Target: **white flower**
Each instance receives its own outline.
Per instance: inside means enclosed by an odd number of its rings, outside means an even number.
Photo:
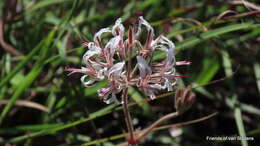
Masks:
[[[154,30],[148,22],[143,17],[139,17],[137,21],[136,27],[130,27],[126,36],[125,30],[121,18],[117,19],[113,27],[111,28],[103,28],[94,35],[93,42],[85,42],[84,44],[88,49],[83,56],[83,61],[86,66],[79,69],[70,68],[66,71],[70,71],[69,75],[76,73],[80,73],[85,74],[80,78],[84,86],[89,87],[93,86],[97,81],[106,80],[109,82],[108,87],[98,90],[98,95],[106,104],[114,103],[118,104],[122,103],[120,96],[116,96],[129,86],[136,86],[152,99],[155,99],[157,91],[167,89],[168,91],[172,91],[174,86],[177,82],[177,78],[185,76],[177,75],[175,73],[175,65],[190,65],[190,62],[184,61],[176,62],[174,54],[175,46],[173,42],[161,34],[154,40]],[[165,52],[166,58],[160,62],[153,62],[153,51],[158,50]],[[143,25],[146,30],[146,40],[145,44],[141,44],[142,41],[138,40]],[[103,44],[102,37],[104,33],[109,33],[113,35],[106,44]],[[137,50],[136,54],[132,53]]]

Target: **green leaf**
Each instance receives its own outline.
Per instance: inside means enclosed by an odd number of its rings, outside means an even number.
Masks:
[[[176,49],[178,49],[179,52],[180,50],[188,47],[193,46],[199,43],[208,39],[216,37],[227,33],[240,30],[253,28],[254,26],[254,24],[252,23],[244,23],[242,24],[235,24],[227,26],[226,26],[212,30],[205,32],[200,34],[199,37],[195,36],[188,39],[177,44]]]
[[[229,100],[234,103],[233,109],[234,111],[234,115],[236,123],[239,133],[240,137],[242,138],[241,141],[242,145],[244,146],[248,146],[248,142],[245,140],[242,139],[246,137],[246,134],[243,122],[241,110],[240,108],[238,99],[237,94],[236,95],[234,88],[233,91],[233,97]],[[232,69],[232,65],[231,60],[229,56],[228,52],[223,50],[222,52],[223,64],[226,76],[232,76],[233,72]],[[231,84],[230,85],[232,89],[235,86]]]
[[[37,125],[22,125],[11,128],[4,128],[0,129],[0,133],[3,134],[9,133],[12,134],[16,134],[27,131],[37,131],[47,129],[53,128],[58,126],[62,124],[39,124]]]
[[[6,115],[10,110],[16,101],[22,94],[30,86],[40,73],[43,67],[43,61],[48,53],[51,42],[56,32],[56,29],[54,29],[54,30],[50,32],[47,38],[44,42],[44,46],[41,50],[38,60],[33,67],[33,68],[28,74],[25,78],[24,80],[21,80],[14,93],[11,97],[11,98],[8,103],[4,108],[0,115],[0,125],[2,122]]]
[[[242,138],[246,138],[246,134],[243,122],[242,117],[241,109],[238,107],[237,107],[234,109],[234,113],[237,127],[238,127],[239,134],[241,137]],[[248,146],[248,142],[245,140],[241,140],[242,145],[244,146]]]
[[[23,69],[24,66],[33,59],[33,57],[40,49],[42,47],[43,41],[41,41],[36,47],[32,49],[32,50],[18,65],[5,77],[4,78],[4,79],[0,81],[0,88],[1,88],[7,83],[22,69]]]
[[[253,28],[257,26],[257,24],[248,23],[245,23],[241,24],[235,24],[227,26],[226,26],[212,30],[199,34],[201,35],[191,37],[181,42],[176,44],[176,49],[177,53],[182,50],[186,48],[194,46],[198,44],[211,38],[212,38],[228,33],[235,31],[246,29],[248,29]],[[166,56],[162,53],[159,53],[155,55],[153,59],[156,60],[160,60],[164,58]],[[171,37],[170,35],[169,37]]]
[[[220,66],[217,60],[218,59],[210,58],[212,59],[208,58],[206,58],[203,60],[203,64],[202,69],[198,76],[197,77],[195,83],[196,81],[196,84],[200,85],[205,84],[212,79],[219,70]]]
[[[254,69],[256,80],[257,87],[258,89],[259,94],[260,92],[260,64],[258,63],[254,63]]]
[[[80,124],[83,123],[90,121],[98,117],[104,116],[105,115],[111,112],[116,106],[115,104],[108,106],[105,108],[94,113],[90,114],[90,116],[81,120],[80,120],[73,122],[67,124],[59,125],[58,126],[51,129],[47,129],[36,132],[22,136],[20,136],[13,138],[9,140],[4,141],[0,141],[0,144],[9,143],[14,143],[25,140],[26,139],[41,136],[46,135],[53,134],[61,130],[63,130]]]
[[[223,65],[226,76],[232,76],[233,72],[232,69],[232,65],[231,61],[229,57],[229,55],[227,51],[224,50],[222,51]]]
[[[0,141],[0,144],[10,143],[14,143],[19,142],[25,140],[29,138],[38,137],[40,136],[53,134],[57,132],[74,126],[91,121],[92,120],[101,117],[110,113],[113,111],[115,111],[122,110],[122,106],[118,107],[117,106],[116,104],[111,104],[113,105],[110,105],[89,115],[89,117],[66,124],[61,125],[51,129],[43,130],[29,134],[12,138],[8,140],[2,141]],[[159,98],[166,97],[173,94],[174,93],[170,92],[168,93],[167,93],[157,96]]]
[[[41,71],[42,67],[39,65],[35,65],[33,69],[31,71],[19,85],[12,96],[7,105],[6,105],[1,113],[0,118],[0,124],[2,123],[4,118],[14,104],[15,102],[25,90],[29,87],[39,74]]]
[[[25,15],[26,14],[32,13],[37,10],[45,7],[49,7],[51,5],[62,3],[72,1],[74,0],[43,0],[45,1],[40,1],[35,4],[31,7],[25,11]]]

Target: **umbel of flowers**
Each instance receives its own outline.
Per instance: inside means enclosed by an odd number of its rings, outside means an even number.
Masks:
[[[122,101],[121,96],[116,96],[122,92],[122,91],[130,86],[134,86],[143,91],[145,95],[149,96],[151,99],[155,99],[155,95],[157,91],[167,89],[168,91],[172,91],[173,87],[176,83],[178,78],[183,76],[176,75],[175,66],[182,65],[189,65],[191,62],[183,61],[176,62],[174,54],[175,46],[173,42],[164,36],[162,34],[155,38],[154,30],[148,22],[143,17],[139,17],[133,26],[130,26],[128,31],[126,31],[122,23],[121,18],[117,19],[113,27],[111,28],[102,28],[94,35],[93,42],[87,42],[83,45],[89,48],[83,56],[83,63],[86,65],[80,69],[68,68],[67,71],[70,71],[70,75],[74,73],[82,73],[81,81],[85,87],[92,87],[97,81],[108,80],[108,87],[98,90],[98,95],[106,104],[115,103],[120,104]],[[164,52],[166,57],[161,62],[154,61],[153,56],[159,52]],[[146,39],[144,44],[141,43],[141,34],[145,34]],[[101,38],[105,36],[112,36],[105,44],[105,39]]]

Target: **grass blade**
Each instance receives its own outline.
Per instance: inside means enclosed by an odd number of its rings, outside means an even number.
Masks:
[[[241,106],[235,106],[240,104],[239,103],[237,95],[235,92],[234,88],[233,90],[233,98],[232,96],[231,100],[234,104],[234,115],[235,119],[239,134],[241,138],[241,142],[243,146],[248,146],[248,142],[245,140],[242,139],[245,138],[246,138],[246,134],[243,123],[242,115],[240,107]],[[223,64],[226,76],[232,76],[233,71],[232,70],[232,65],[231,60],[227,51],[222,51]],[[231,88],[234,87],[233,83],[230,84]]]
[[[236,124],[238,128],[239,134],[242,139],[245,138],[246,138],[246,134],[243,122],[242,117],[241,109],[238,107],[237,106],[234,110],[234,112]],[[248,142],[245,140],[241,140],[242,146],[248,146]]]
[[[254,65],[254,69],[256,80],[257,87],[258,89],[259,94],[260,92],[260,64],[259,63],[255,63]]]
[[[56,29],[55,29],[51,32],[50,32],[45,42],[44,47],[45,48],[41,49],[41,53],[39,59],[35,64],[33,68],[30,72],[25,78],[24,80],[20,81],[19,85],[16,89],[14,93],[11,98],[7,104],[4,108],[0,115],[0,126],[2,123],[4,118],[16,101],[25,90],[30,86],[40,73],[43,67],[43,61],[48,53],[48,52],[51,42],[50,40],[52,40],[56,32]]]
[[[38,53],[38,52],[41,47],[43,43],[43,41],[41,42],[34,48],[32,50],[17,66],[5,77],[3,78],[5,79],[1,80],[0,84],[0,88],[1,88],[13,78],[27,63],[28,65],[28,62],[30,62],[35,54]]]
[[[246,29],[249,29],[254,27],[256,26],[252,23],[246,23],[242,24],[235,24],[227,26],[226,26],[212,30],[211,30],[207,32],[202,33],[198,36],[194,36],[187,39],[181,42],[176,44],[176,48],[177,52],[178,52],[184,49],[198,44],[202,42],[211,38],[212,38],[228,33],[235,31]],[[163,53],[159,53],[155,55],[154,60],[159,60],[165,57]]]

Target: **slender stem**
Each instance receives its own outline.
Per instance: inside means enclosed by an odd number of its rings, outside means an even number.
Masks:
[[[149,132],[153,131],[152,130],[163,122],[170,119],[178,116],[180,114],[177,112],[173,112],[175,113],[171,113],[166,115],[155,122],[147,128],[144,130],[145,131],[141,133],[136,139],[139,141],[149,134]]]
[[[125,119],[127,126],[130,137],[130,139],[134,139],[134,130],[130,114],[128,107],[128,88],[126,88],[123,93],[123,109],[125,117]]]

